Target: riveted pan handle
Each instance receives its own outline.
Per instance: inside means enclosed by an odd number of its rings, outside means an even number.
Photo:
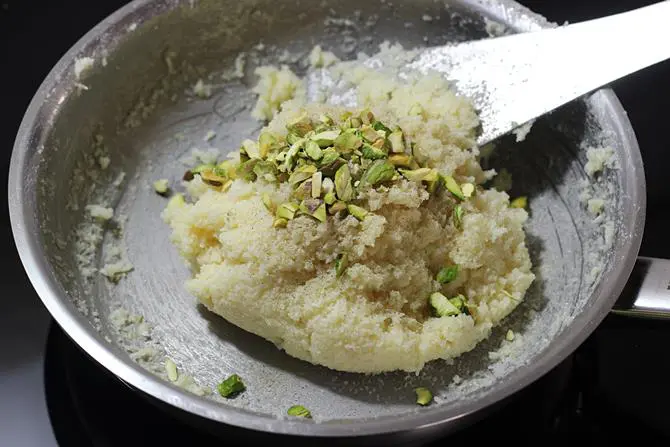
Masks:
[[[628,281],[620,297],[612,309],[612,313],[629,316],[659,319],[670,319],[670,259],[663,259],[643,257],[638,257]]]

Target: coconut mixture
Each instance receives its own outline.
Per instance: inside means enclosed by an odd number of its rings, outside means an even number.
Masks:
[[[308,102],[304,82],[286,67],[260,67],[257,72],[261,79],[255,90],[259,98],[253,116],[269,121],[257,140],[242,140],[240,149],[225,159],[192,167],[184,177],[187,195],[174,194],[162,216],[172,229],[171,240],[193,271],[185,286],[208,309],[241,328],[273,342],[291,356],[336,370],[371,374],[397,370],[419,372],[431,360],[455,358],[483,341],[495,326],[518,306],[534,278],[522,228],[528,216],[521,201],[511,203],[508,194],[481,186],[496,173],[482,170],[475,141],[478,118],[470,102],[450,92],[448,84],[439,76],[407,76],[402,79],[377,72],[358,62],[340,62],[315,53],[313,65],[350,84],[357,92],[354,106],[328,101],[322,91],[317,102]]]

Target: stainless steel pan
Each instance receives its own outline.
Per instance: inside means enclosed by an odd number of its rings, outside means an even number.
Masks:
[[[305,66],[282,53],[306,54],[316,42],[344,59],[355,57],[356,51],[372,53],[385,38],[409,47],[488,37],[487,31],[526,32],[553,25],[510,0],[416,0],[319,2],[315,1],[141,0],[128,4],[90,31],[66,53],[41,85],[24,117],[14,148],[9,183],[9,202],[13,231],[24,267],[44,304],[70,337],[99,363],[134,388],[208,426],[234,426],[267,433],[336,438],[394,435],[393,441],[424,438],[451,431],[543,375],[579,346],[612,308],[634,266],[644,224],[646,183],[635,135],[618,100],[610,90],[601,90],[538,121],[524,143],[503,138],[487,166],[508,169],[513,175],[512,195],[528,194],[531,205],[528,239],[538,279],[522,305],[481,345],[452,364],[433,362],[420,375],[390,374],[371,376],[338,373],[290,358],[268,342],[240,330],[199,307],[182,286],[189,272],[167,240],[170,233],[159,217],[166,201],[151,190],[152,180],[167,176],[175,185],[186,167],[180,160],[195,147],[235,148],[242,138],[253,136],[261,126],[249,117],[255,66],[264,63],[287,63],[300,72]],[[249,390],[230,402],[213,395],[198,396],[165,379],[163,356],[171,357],[181,373],[190,374],[200,386],[212,388],[231,372],[241,374]],[[115,285],[96,272],[88,280],[81,268],[99,268],[109,254],[109,244],[123,244],[135,269]],[[105,226],[100,244],[90,232],[88,243],[76,231],[90,219],[84,207],[92,203],[112,204],[116,218]],[[592,178],[585,173],[586,151],[590,147],[612,147],[617,165]],[[119,336],[119,306],[143,317],[148,326],[125,322],[141,332],[151,330],[150,338]],[[584,203],[583,192],[606,200],[604,216],[595,222]],[[421,409],[414,404],[413,388],[429,386],[437,396],[435,404]],[[218,74],[231,71],[238,53],[246,52],[244,78],[225,81]],[[310,408],[315,420],[289,420],[282,415],[296,402]],[[192,98],[190,87],[200,78],[214,85],[211,99]],[[90,56],[95,62],[91,73],[81,79],[74,78],[76,60]],[[149,346],[158,354],[143,364],[141,349]],[[514,343],[503,342],[509,327],[519,335]],[[204,143],[203,137],[209,129],[217,131],[216,139]],[[103,171],[100,160],[108,155],[112,163]],[[662,276],[668,264],[655,263]]]

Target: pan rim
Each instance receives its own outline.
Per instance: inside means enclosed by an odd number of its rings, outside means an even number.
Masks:
[[[220,404],[202,397],[195,396],[160,379],[130,360],[119,355],[81,315],[49,272],[44,251],[36,237],[37,223],[33,212],[31,196],[34,192],[25,173],[36,153],[33,146],[49,131],[49,123],[44,120],[49,108],[49,96],[75,58],[113,25],[146,8],[161,6],[172,8],[188,2],[176,0],[135,0],[111,14],[88,32],[66,52],[42,82],[27,109],[18,131],[10,161],[8,199],[11,227],[19,256],[30,281],[47,310],[73,341],[105,368],[138,390],[177,408],[204,418],[243,428],[273,433],[302,436],[343,437],[380,435],[441,427],[462,422],[467,416],[503,400],[540,378],[576,349],[604,319],[622,290],[631,272],[640,247],[644,225],[646,201],[644,170],[637,140],[623,107],[612,90],[599,90],[601,105],[611,113],[615,129],[630,156],[625,167],[630,173],[623,177],[632,183],[627,195],[630,199],[628,205],[639,204],[636,210],[631,209],[630,236],[620,245],[610,273],[615,280],[604,283],[590,304],[537,358],[530,368],[520,367],[504,379],[498,388],[486,393],[479,399],[452,406],[437,406],[418,412],[343,423],[330,422],[316,423],[299,420],[280,419]],[[538,15],[510,0],[458,0],[463,4],[476,10],[502,14],[505,8],[523,10],[531,24],[547,27],[551,25]]]

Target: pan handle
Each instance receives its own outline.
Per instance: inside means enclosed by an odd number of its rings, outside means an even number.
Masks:
[[[620,297],[612,309],[612,313],[628,316],[658,319],[670,319],[670,259],[663,259],[643,257],[638,257],[632,272]]]

